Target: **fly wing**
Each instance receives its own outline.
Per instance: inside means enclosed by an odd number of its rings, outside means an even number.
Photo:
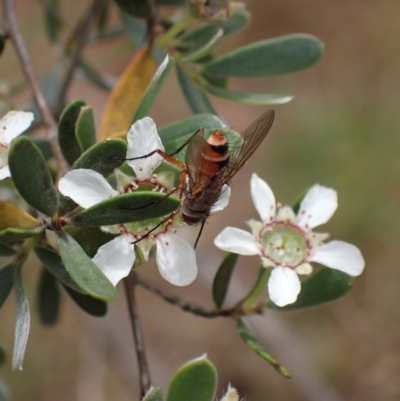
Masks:
[[[221,180],[223,184],[227,183],[242,167],[255,151],[269,132],[274,120],[275,114],[274,110],[268,110],[255,121],[242,133],[243,141],[230,153],[229,164],[224,172]]]
[[[203,181],[202,166],[204,162],[204,156],[205,150],[209,145],[203,136],[198,135],[193,136],[188,145],[186,155],[186,162],[187,172],[189,180],[189,186],[192,192],[197,192],[196,190],[202,185]]]

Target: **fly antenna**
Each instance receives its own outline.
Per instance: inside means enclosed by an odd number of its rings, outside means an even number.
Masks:
[[[200,230],[194,245],[194,249],[196,249],[197,245],[202,233],[205,223],[206,220],[204,218],[202,221]]]

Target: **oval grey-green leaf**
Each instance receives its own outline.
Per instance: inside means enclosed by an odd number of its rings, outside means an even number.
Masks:
[[[55,324],[59,315],[60,305],[60,294],[56,279],[54,277],[46,268],[42,268],[41,274],[39,280],[38,290],[37,297],[37,306],[41,322],[45,325],[51,325]]]
[[[69,287],[64,285],[64,289],[78,306],[87,313],[92,316],[98,317],[102,317],[106,315],[107,311],[107,303],[102,301],[98,299],[92,298],[91,296],[75,291]]]
[[[292,100],[294,96],[288,95],[273,94],[253,93],[242,92],[225,89],[205,83],[204,87],[207,91],[215,96],[229,100],[245,104],[256,105],[264,105],[283,104],[288,102]]]
[[[60,120],[58,126],[58,138],[60,147],[63,155],[66,160],[71,167],[82,153],[81,148],[76,136],[75,131],[75,126],[78,119],[81,108],[86,103],[82,100],[73,100],[66,106],[61,115]]]
[[[131,124],[144,117],[147,116],[156,98],[170,71],[174,64],[172,59],[167,55],[156,71],[150,83],[142,97],[135,111],[132,119]]]
[[[174,375],[169,385],[166,401],[213,401],[215,395],[217,380],[217,373],[213,364],[206,358],[203,357],[187,363],[179,369]]]
[[[75,283],[66,269],[59,254],[55,251],[51,249],[37,246],[34,249],[36,255],[44,266],[61,282],[67,286],[77,291],[82,291]]]
[[[82,106],[79,113],[78,118],[75,125],[75,134],[80,147],[83,153],[96,143],[96,131],[95,126],[94,115],[93,110],[91,106]]]
[[[157,218],[168,215],[176,210],[180,204],[180,200],[172,196],[165,197],[165,194],[161,193],[146,191],[139,191],[128,193],[111,198],[97,204],[79,213],[75,216],[69,219],[69,223],[73,225],[89,227],[107,225],[120,224]]]
[[[287,305],[283,307],[279,307],[271,301],[268,301],[267,308],[282,311],[291,310],[314,306],[335,300],[340,298],[347,294],[351,289],[353,280],[351,276],[341,271],[328,268],[323,268],[309,278],[301,282],[301,290],[297,299],[294,303]]]
[[[207,74],[222,77],[262,77],[287,74],[292,73],[310,66],[316,62],[322,56],[323,50],[323,43],[317,38],[311,35],[303,34],[294,34],[261,41],[242,47],[227,54],[217,58],[205,65],[203,71]]]
[[[54,216],[57,210],[57,196],[53,181],[45,160],[40,150],[28,137],[23,136],[13,140],[10,148],[9,157],[9,166],[12,178],[17,189],[20,194],[28,204],[37,210],[50,217]]]
[[[115,288],[101,271],[73,238],[64,232],[57,233],[60,252],[61,257],[64,265],[71,277],[80,289],[93,297],[107,302],[115,298],[117,292]]]
[[[176,68],[176,72],[179,84],[182,92],[193,114],[200,114],[207,113],[218,116],[218,114],[202,88],[194,86],[197,84],[192,83],[189,78],[183,70],[178,66]]]

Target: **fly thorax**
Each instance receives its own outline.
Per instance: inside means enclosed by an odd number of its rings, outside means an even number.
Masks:
[[[229,160],[229,149],[227,140],[224,134],[220,131],[216,131],[211,134],[207,141],[210,146],[203,150],[203,156],[206,161],[211,163],[215,163],[220,169],[226,166]]]

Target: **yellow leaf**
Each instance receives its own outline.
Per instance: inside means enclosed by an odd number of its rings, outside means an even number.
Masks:
[[[0,232],[8,228],[31,229],[39,226],[39,221],[34,218],[22,210],[8,202],[0,200]]]
[[[115,136],[115,134],[120,134],[121,131],[127,132],[134,112],[141,98],[152,78],[154,67],[154,63],[151,52],[150,46],[145,46],[137,52],[120,77],[116,85],[110,94],[103,113],[100,129],[100,140]]]

